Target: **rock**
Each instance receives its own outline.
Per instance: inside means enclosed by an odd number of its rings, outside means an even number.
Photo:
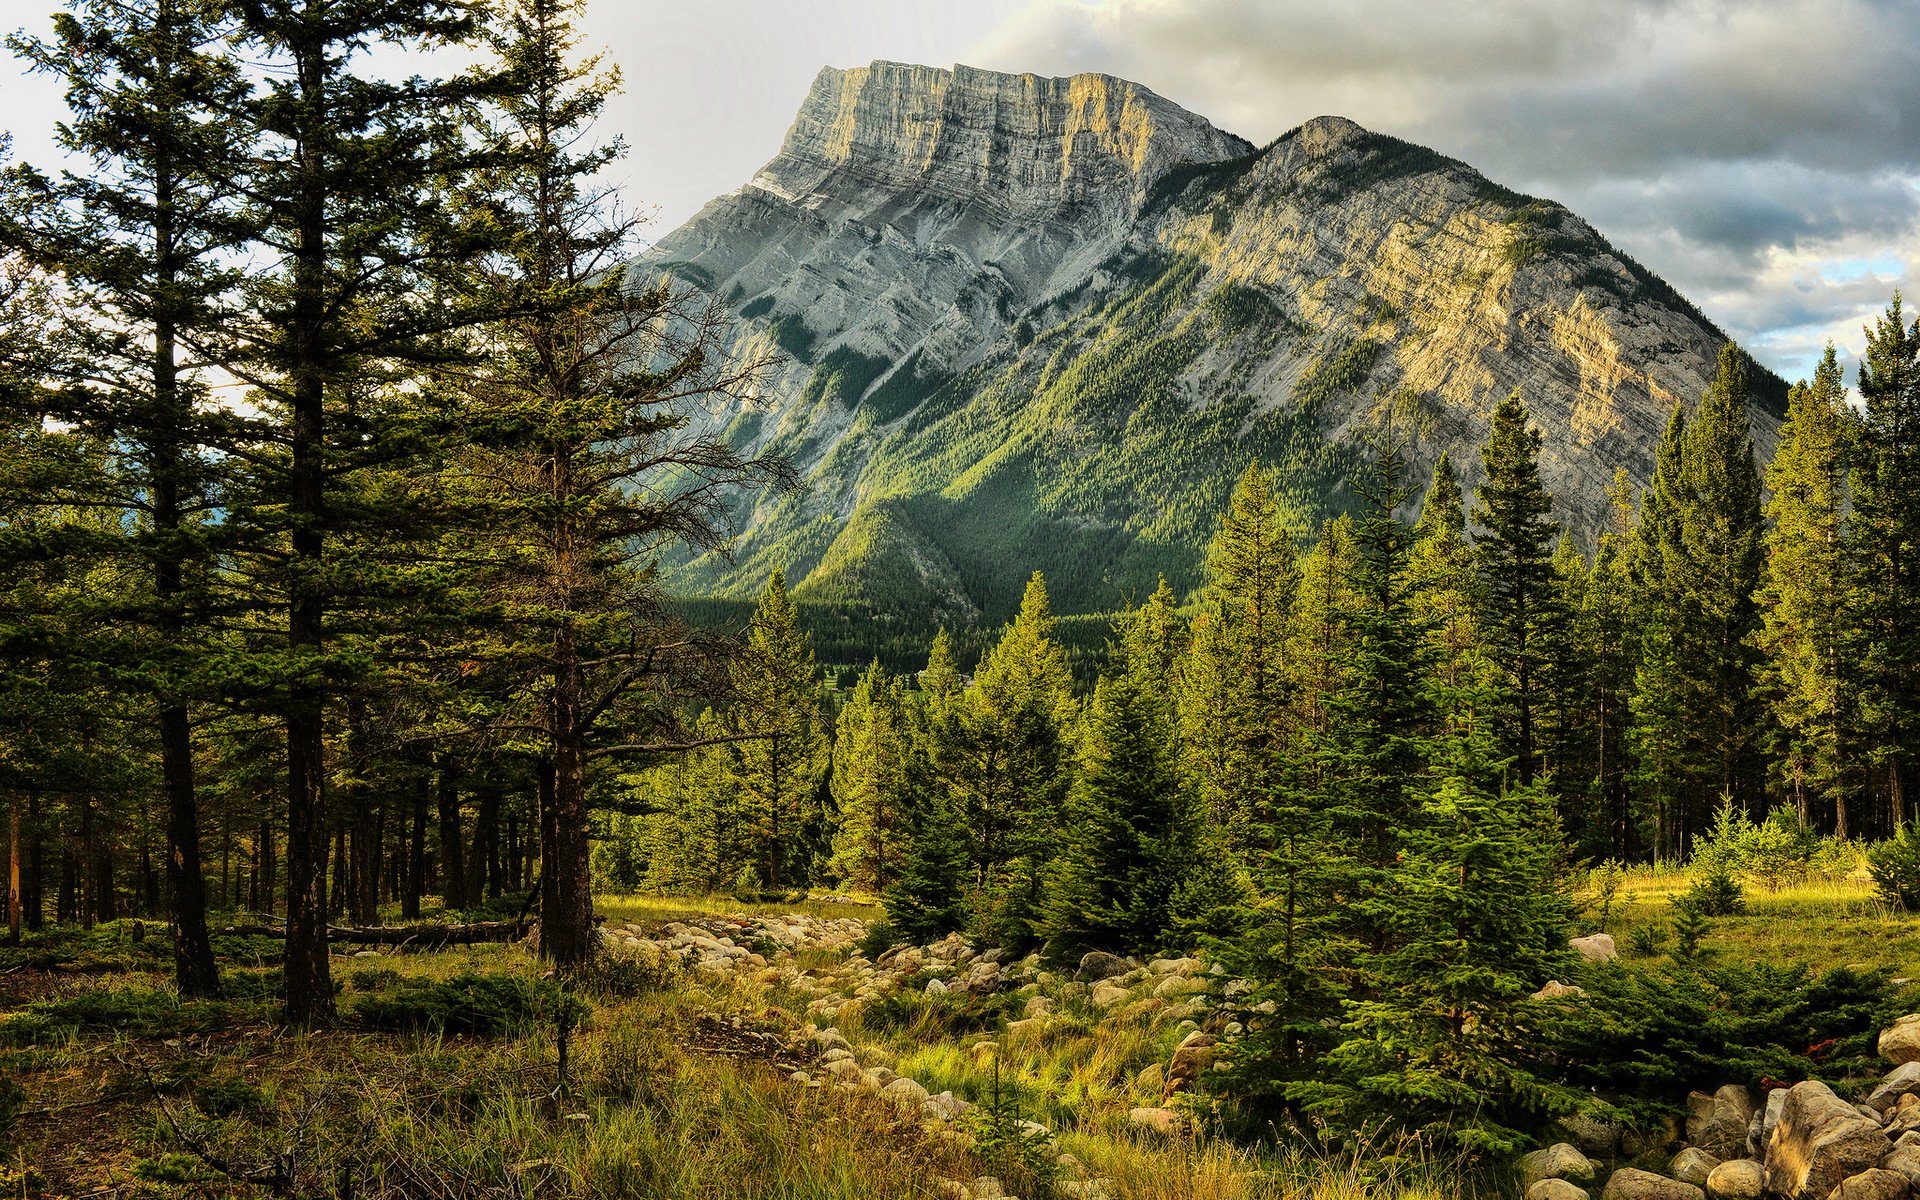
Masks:
[[[1874,1123],[1864,1118],[1823,1083],[1807,1080],[1788,1089],[1781,1113],[1769,1139],[1765,1164],[1765,1191],[1786,1200],[1825,1200],[1842,1181],[1876,1166],[1892,1150],[1892,1143]]]
[[[963,1114],[970,1106],[956,1097],[949,1090],[927,1097],[922,1104],[922,1112],[928,1119],[940,1121],[951,1121]]]
[[[1666,1173],[1673,1179],[1698,1186],[1704,1187],[1712,1170],[1722,1162],[1719,1158],[1697,1147],[1687,1147],[1680,1150],[1670,1161]]]
[[[850,1059],[854,1057],[848,1049],[836,1046],[827,1050],[820,1056],[820,1060],[823,1065],[830,1064],[838,1061]]]
[[[1033,995],[1028,998],[1023,1009],[1023,1017],[1027,1019],[1034,1019],[1049,1015],[1055,1010],[1055,1002],[1049,997],[1042,995]]]
[[[906,1107],[919,1108],[930,1098],[930,1094],[926,1088],[913,1079],[905,1077],[896,1077],[882,1088],[882,1095]]]
[[[1684,1140],[1684,1125],[1678,1117],[1669,1116],[1660,1124],[1647,1129],[1627,1129],[1622,1132],[1620,1140],[1620,1153],[1631,1160],[1650,1154],[1668,1154]]]
[[[1131,992],[1126,988],[1110,981],[1101,981],[1093,987],[1090,998],[1093,1005],[1101,1009],[1110,1009],[1131,999]]]
[[[1135,1078],[1136,1087],[1143,1092],[1153,1094],[1162,1094],[1165,1090],[1165,1070],[1161,1064],[1153,1063],[1140,1071]]]
[[[1622,1168],[1612,1173],[1602,1193],[1602,1200],[1704,1200],[1704,1192],[1700,1187],[1634,1168]]]
[[[1756,1107],[1751,1094],[1745,1087],[1728,1084],[1712,1094],[1692,1093],[1688,1099],[1690,1115],[1686,1123],[1686,1139],[1718,1160],[1740,1158],[1746,1151],[1749,1128]]]
[[[982,1175],[973,1180],[968,1190],[973,1200],[999,1200],[1007,1195],[1001,1181],[997,1177]]]
[[[1742,1158],[1720,1163],[1708,1173],[1704,1187],[1711,1200],[1761,1200],[1764,1190],[1764,1167],[1758,1160]]]
[[[1111,1196],[1106,1181],[1098,1179],[1091,1180],[1066,1180],[1055,1183],[1055,1190],[1069,1200],[1110,1200]]]
[[[996,963],[982,961],[974,964],[962,982],[958,985],[960,989],[973,994],[987,994],[998,990],[1001,983],[1001,969]]]
[[[1911,1190],[1911,1183],[1907,1176],[1897,1171],[1880,1168],[1873,1168],[1843,1180],[1830,1195],[1829,1200],[1907,1200]]]
[[[1569,946],[1584,959],[1591,962],[1604,962],[1618,958],[1618,953],[1615,942],[1611,935],[1604,933],[1596,933],[1591,935],[1570,939]]]
[[[1903,1065],[1920,1060],[1920,1014],[1910,1014],[1896,1019],[1893,1025],[1881,1032],[1877,1040],[1877,1051],[1896,1065]]]
[[[1545,1179],[1561,1179],[1583,1184],[1593,1182],[1598,1168],[1577,1146],[1562,1142],[1522,1156],[1518,1163],[1523,1185],[1528,1186]]]
[[[1129,1110],[1128,1119],[1130,1124],[1169,1137],[1179,1136],[1184,1130],[1185,1124],[1181,1114],[1172,1109],[1161,1107],[1137,1107]]]
[[[1542,988],[1531,994],[1530,998],[1537,1001],[1573,997],[1580,997],[1586,995],[1585,990],[1577,986],[1565,984],[1556,979],[1547,982]]]
[[[1560,1119],[1558,1125],[1582,1151],[1590,1155],[1610,1157],[1618,1151],[1622,1133],[1618,1126],[1582,1113],[1575,1113]]]
[[[1892,1152],[1881,1161],[1881,1167],[1898,1172],[1907,1178],[1911,1186],[1920,1189],[1920,1131],[1910,1131],[1903,1134],[1895,1143]]]
[[[1910,1094],[1902,1097],[1888,1113],[1888,1121],[1884,1129],[1890,1137],[1899,1138],[1909,1131],[1920,1130],[1920,1094]]]
[[[923,991],[927,995],[941,995],[948,992],[949,988],[946,982],[938,978],[928,979]]]
[[[1183,996],[1203,993],[1209,990],[1209,984],[1203,979],[1177,975],[1170,975],[1160,979],[1153,989],[1153,996],[1165,999],[1171,999]]]
[[[1866,1098],[1865,1105],[1883,1114],[1895,1107],[1904,1096],[1920,1093],[1920,1060],[1914,1060],[1900,1065],[1887,1075],[1882,1082]]]
[[[1148,964],[1148,970],[1156,975],[1193,975],[1201,972],[1203,966],[1198,959],[1187,957],[1175,959],[1155,959]]]
[[[1589,1193],[1574,1183],[1558,1178],[1547,1178],[1535,1182],[1527,1187],[1524,1193],[1525,1200],[1589,1200]]]
[[[1204,1072],[1212,1066],[1217,1056],[1217,1038],[1207,1033],[1197,1031],[1187,1035],[1176,1049],[1168,1065],[1165,1077],[1165,1088],[1169,1093],[1190,1090]]]
[[[866,1082],[866,1073],[855,1060],[849,1057],[825,1064],[827,1073],[842,1083],[851,1086],[857,1086]]]
[[[1091,951],[1081,957],[1075,979],[1085,981],[1098,981],[1125,974],[1134,968],[1126,959],[1107,952]]]
[[[1769,1090],[1763,1109],[1762,1128],[1762,1139],[1759,1145],[1754,1151],[1754,1156],[1764,1160],[1766,1151],[1784,1108],[1790,1088],[1782,1087]]]

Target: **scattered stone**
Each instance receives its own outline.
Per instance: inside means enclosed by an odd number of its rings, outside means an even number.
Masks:
[[[1130,1124],[1169,1137],[1178,1137],[1184,1130],[1185,1124],[1180,1113],[1172,1109],[1161,1107],[1137,1107],[1130,1110],[1128,1117]]]
[[[1093,1005],[1101,1009],[1110,1009],[1131,999],[1131,992],[1125,987],[1109,981],[1101,981],[1093,987],[1090,998]]]
[[[1712,1170],[1721,1163],[1721,1159],[1697,1147],[1682,1148],[1670,1161],[1666,1174],[1679,1181],[1704,1187]]]
[[[1148,964],[1149,971],[1156,975],[1175,975],[1188,976],[1200,973],[1202,966],[1200,960],[1190,957],[1174,959],[1157,959]]]
[[[929,1119],[941,1121],[952,1121],[962,1115],[970,1106],[956,1097],[949,1091],[944,1091],[940,1094],[928,1096],[922,1103],[922,1112]]]
[[[1829,1200],[1906,1200],[1911,1190],[1909,1178],[1900,1172],[1881,1168],[1873,1168],[1843,1180],[1831,1194]]]
[[[1070,1200],[1110,1200],[1111,1194],[1104,1179],[1091,1180],[1066,1180],[1055,1184],[1056,1191]]]
[[[1099,981],[1122,975],[1133,969],[1133,964],[1114,954],[1098,951],[1091,951],[1081,957],[1075,978],[1084,981]]]
[[[1806,1081],[1789,1088],[1778,1121],[1769,1139],[1765,1168],[1766,1193],[1790,1200],[1825,1200],[1842,1181],[1874,1167],[1891,1152],[1892,1144],[1880,1129],[1833,1093],[1825,1083]]]
[[[1530,998],[1537,1001],[1571,997],[1581,997],[1587,994],[1584,989],[1574,985],[1566,984],[1556,979],[1551,979],[1537,991],[1531,994]]]
[[[1892,1109],[1906,1096],[1920,1093],[1920,1059],[1897,1066],[1866,1098],[1865,1104],[1883,1114]]]
[[[1153,1063],[1140,1071],[1136,1077],[1135,1083],[1138,1089],[1145,1093],[1162,1094],[1165,1089],[1165,1071],[1161,1064]]]
[[[1895,1023],[1880,1034],[1877,1043],[1878,1052],[1896,1065],[1903,1065],[1920,1060],[1920,1014],[1909,1014],[1896,1019]]]
[[[1619,956],[1613,936],[1605,933],[1594,934],[1570,939],[1569,946],[1588,961],[1595,962],[1611,961]]]
[[[928,995],[938,995],[945,994],[949,989],[947,983],[937,977],[927,981],[923,991]]]
[[[1588,1192],[1572,1182],[1558,1178],[1547,1178],[1535,1182],[1527,1187],[1524,1193],[1525,1200],[1590,1200]]]
[[[1677,1148],[1684,1139],[1684,1125],[1677,1116],[1668,1116],[1659,1124],[1647,1129],[1629,1129],[1622,1132],[1620,1143],[1620,1153],[1631,1160],[1650,1154],[1666,1154]]]
[[[1622,1132],[1618,1126],[1583,1113],[1575,1113],[1560,1119],[1559,1126],[1584,1153],[1609,1158],[1618,1151]]]
[[[1177,1092],[1191,1089],[1203,1073],[1212,1066],[1217,1056],[1217,1038],[1207,1033],[1195,1031],[1184,1038],[1173,1054],[1165,1074],[1165,1091]]]
[[[1209,985],[1205,980],[1181,975],[1170,975],[1163,978],[1154,986],[1152,994],[1156,997],[1168,999],[1203,993],[1209,990]]]
[[[1706,1179],[1705,1188],[1711,1200],[1761,1200],[1764,1190],[1764,1167],[1759,1161],[1744,1158],[1722,1162],[1711,1170]]]
[[[1028,998],[1023,1009],[1023,1017],[1027,1019],[1034,1019],[1044,1017],[1052,1014],[1055,1007],[1054,1001],[1046,996],[1036,994]]]
[[[1519,1161],[1523,1184],[1528,1187],[1544,1179],[1561,1179],[1583,1184],[1592,1182],[1597,1172],[1597,1166],[1578,1147],[1562,1141],[1523,1156]]]
[[[928,1090],[916,1081],[906,1077],[896,1077],[882,1088],[882,1095],[909,1109],[920,1109],[930,1097]]]
[[[1752,1095],[1746,1088],[1736,1085],[1726,1085],[1711,1095],[1695,1092],[1688,1097],[1690,1115],[1686,1123],[1686,1139],[1718,1160],[1739,1158],[1745,1153],[1751,1120],[1756,1108]]]
[[[1602,1193],[1602,1200],[1704,1200],[1704,1192],[1700,1187],[1634,1168],[1622,1168],[1611,1175]]]

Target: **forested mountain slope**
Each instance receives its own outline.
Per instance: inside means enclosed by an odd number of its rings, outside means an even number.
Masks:
[[[789,456],[807,481],[802,491],[741,501],[737,553],[674,564],[674,585],[688,595],[745,596],[784,568],[802,599],[919,624],[998,619],[1030,569],[1045,568],[1062,611],[1108,610],[1151,589],[1156,572],[1190,585],[1213,518],[1250,456],[1273,465],[1301,530],[1349,503],[1344,486],[1368,430],[1391,420],[1419,470],[1446,450],[1471,473],[1495,403],[1518,387],[1546,438],[1542,466],[1568,528],[1588,539],[1607,519],[1606,485],[1617,467],[1644,485],[1672,404],[1699,399],[1725,336],[1684,299],[1560,205],[1506,191],[1466,165],[1332,116],[1314,119],[1258,150],[1134,83],[1095,74],[1058,79],[882,63],[820,73],[779,154],[743,189],[714,201],[635,264],[637,278],[667,273],[720,295],[737,316],[736,349],[786,355],[755,406],[715,414],[740,444]],[[1754,386],[1756,449],[1770,454],[1785,390],[1769,375]]]

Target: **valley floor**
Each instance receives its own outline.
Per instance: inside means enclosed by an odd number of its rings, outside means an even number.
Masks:
[[[522,945],[483,945],[423,953],[350,952],[334,960],[343,1016],[336,1029],[300,1036],[275,1027],[275,943],[263,938],[222,938],[227,1000],[181,1002],[165,982],[165,939],[121,923],[0,952],[0,1157],[6,1194],[55,1196],[924,1197],[982,1200],[999,1193],[1084,1200],[1493,1196],[1516,1190],[1508,1179],[1468,1176],[1390,1146],[1321,1156],[1278,1155],[1193,1135],[1185,1118],[1192,1094],[1169,1091],[1192,1068],[1197,1029],[1209,1023],[1198,961],[1167,961],[1083,982],[1022,962],[987,961],[955,941],[867,960],[857,944],[877,909],[832,899],[790,906],[606,896],[601,902],[612,952],[595,974],[563,992]],[[1717,921],[1706,946],[1725,957],[1920,969],[1920,918],[1893,917],[1871,902],[1866,885],[1847,880],[1751,894],[1747,915]],[[1684,878],[1645,872],[1631,875],[1609,919],[1627,955],[1659,949],[1634,929],[1656,927]]]

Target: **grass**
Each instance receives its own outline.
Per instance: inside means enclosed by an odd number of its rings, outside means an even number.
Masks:
[[[1832,876],[1812,876],[1773,890],[1747,883],[1743,914],[1713,918],[1703,945],[1722,959],[1737,962],[1804,963],[1813,968],[1894,966],[1900,973],[1920,975],[1920,914],[1899,912],[1876,898],[1871,880],[1857,872]],[[1629,871],[1608,925],[1626,953],[1635,927],[1670,928],[1673,902],[1692,886],[1692,877],[1685,869],[1644,867]],[[1590,913],[1586,925],[1598,930],[1601,922]]]

